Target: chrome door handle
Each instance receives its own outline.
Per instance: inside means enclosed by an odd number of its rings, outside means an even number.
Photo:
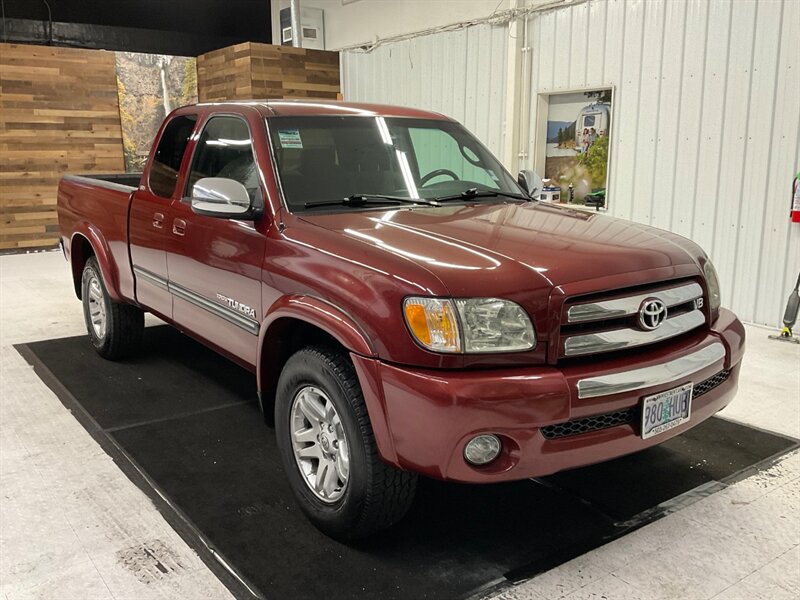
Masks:
[[[153,217],[153,227],[159,229],[163,228],[164,216],[162,213],[155,213]]]
[[[183,236],[185,234],[186,222],[181,219],[175,219],[173,222],[173,228],[172,230],[175,235]]]

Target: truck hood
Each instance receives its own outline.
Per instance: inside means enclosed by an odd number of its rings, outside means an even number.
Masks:
[[[606,278],[621,274],[682,265],[696,265],[702,251],[689,240],[662,230],[607,216],[532,202],[459,205],[449,205],[438,208],[393,208],[389,210],[306,214],[301,217],[308,222],[370,245],[376,249],[412,260],[436,275],[452,296],[513,295],[525,289],[548,288],[585,280]]]

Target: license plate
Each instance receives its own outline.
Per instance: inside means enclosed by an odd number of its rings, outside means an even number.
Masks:
[[[642,438],[646,439],[671,429],[690,419],[691,411],[691,404],[693,384],[688,383],[682,386],[650,396],[644,397],[642,411]]]

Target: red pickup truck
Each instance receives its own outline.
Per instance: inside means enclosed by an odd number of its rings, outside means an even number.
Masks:
[[[151,312],[256,374],[262,410],[273,423],[286,474],[301,507],[317,527],[335,538],[350,539],[376,532],[401,519],[412,501],[418,475],[461,482],[488,483],[529,478],[617,457],[666,441],[721,410],[734,397],[744,346],[744,328],[733,314],[721,307],[718,277],[705,252],[685,238],[647,226],[536,201],[541,180],[526,170],[515,180],[480,142],[455,121],[431,112],[385,106],[314,101],[258,101],[187,106],[172,112],[162,125],[142,176],[64,177],[57,192],[61,237],[93,345],[102,356],[119,360],[141,346],[144,312]]]

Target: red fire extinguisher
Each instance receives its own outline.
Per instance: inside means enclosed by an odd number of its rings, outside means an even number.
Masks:
[[[791,221],[795,223],[800,223],[800,172],[798,172],[793,183],[791,217]]]

